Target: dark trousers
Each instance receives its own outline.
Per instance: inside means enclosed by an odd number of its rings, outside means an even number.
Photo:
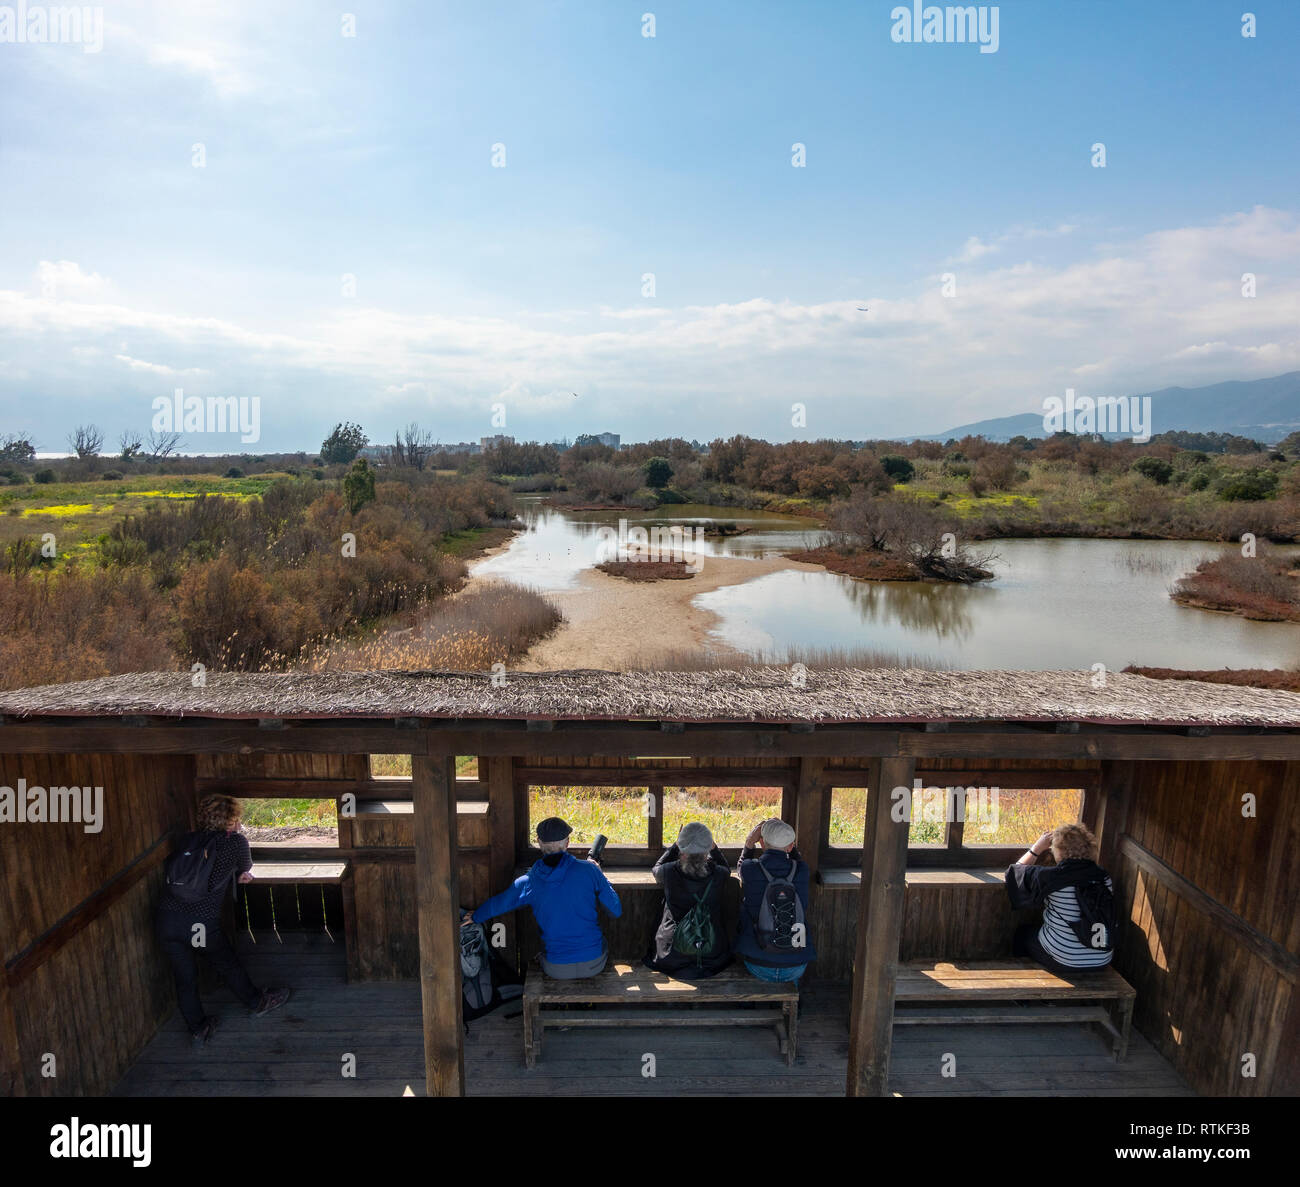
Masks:
[[[159,912],[156,919],[156,933],[160,943],[170,960],[175,978],[179,1009],[191,1033],[197,1032],[203,1024],[205,1016],[198,992],[197,973],[194,957],[196,952],[203,952],[227,985],[247,1007],[252,1008],[261,1000],[261,992],[251,981],[217,920],[192,920],[186,916],[170,912]],[[192,945],[193,924],[201,921],[205,928],[205,946],[197,948]]]
[[[1018,957],[1028,957],[1049,970],[1060,975],[1073,977],[1083,973],[1095,971],[1102,972],[1106,966],[1096,967],[1073,968],[1061,964],[1051,957],[1042,946],[1038,938],[1038,932],[1041,925],[1037,923],[1026,923],[1017,927],[1013,937],[1012,954]]]

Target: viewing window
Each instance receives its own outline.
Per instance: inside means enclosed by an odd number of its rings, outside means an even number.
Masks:
[[[648,838],[649,799],[647,787],[575,786],[538,786],[529,786],[529,832],[531,843],[535,845],[536,829],[541,820],[556,816],[561,817],[573,828],[569,844],[576,848],[589,846],[599,834],[604,834],[611,845],[646,846]]]
[[[371,754],[369,758],[370,777],[378,779],[388,778],[409,780],[412,776],[411,756],[402,754]],[[456,756],[456,774],[458,778],[477,779],[479,766],[477,756]]]
[[[782,792],[780,787],[670,787],[663,788],[663,835],[665,847],[672,844],[682,826],[691,821],[700,821],[709,828],[718,848],[741,847],[751,830],[764,820],[781,814]]]
[[[971,807],[980,808],[969,800],[963,842],[968,847],[993,846],[1028,847],[1045,832],[1063,823],[1077,821],[1082,811],[1083,790],[1079,788],[1055,788],[1049,789],[1005,788],[999,790],[995,804],[990,804],[988,811],[972,811]]]
[[[338,827],[335,801],[331,799],[289,798],[241,798],[243,827],[250,845],[264,847],[277,846],[282,848],[323,847],[338,847]]]

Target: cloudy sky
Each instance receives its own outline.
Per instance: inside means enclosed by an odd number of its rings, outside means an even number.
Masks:
[[[0,432],[28,432],[43,451],[61,450],[69,427],[92,420],[114,444],[123,428],[148,429],[153,399],[172,394],[261,397],[261,450],[313,449],[338,419],[358,420],[376,441],[415,419],[449,442],[494,433],[493,405],[505,405],[505,433],[543,441],[608,429],[633,440],[657,436],[869,437],[936,431],[973,419],[1030,410],[1066,388],[1108,396],[1300,369],[1300,90],[1294,82],[1300,3],[1252,0],[1258,36],[1241,37],[1242,2],[1002,2],[997,53],[968,44],[897,44],[891,3],[547,0],[473,3],[105,3],[102,46],[0,42],[0,168],[5,210],[0,247]],[[241,449],[236,439],[186,435],[190,450]],[[807,428],[791,427],[791,404],[806,404]],[[1241,296],[1245,272],[1256,274],[1257,296]]]

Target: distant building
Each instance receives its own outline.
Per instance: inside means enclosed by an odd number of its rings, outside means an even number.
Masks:
[[[491,436],[480,438],[480,448],[485,449],[497,446],[514,443],[514,437],[503,435],[498,434]]]
[[[621,438],[619,434],[605,432],[593,435],[600,444],[616,450],[620,449],[620,442]]]
[[[358,451],[357,457],[381,464],[387,460],[391,446],[383,445],[366,445]]]

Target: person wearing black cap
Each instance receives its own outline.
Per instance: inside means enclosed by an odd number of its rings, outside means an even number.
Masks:
[[[542,937],[541,965],[546,975],[559,979],[573,979],[594,976],[604,969],[609,952],[599,925],[596,905],[599,901],[614,918],[622,915],[619,897],[595,861],[579,861],[567,852],[571,827],[559,817],[544,819],[536,829],[542,857],[507,889],[478,907],[469,917],[480,923],[527,905],[532,909]]]

